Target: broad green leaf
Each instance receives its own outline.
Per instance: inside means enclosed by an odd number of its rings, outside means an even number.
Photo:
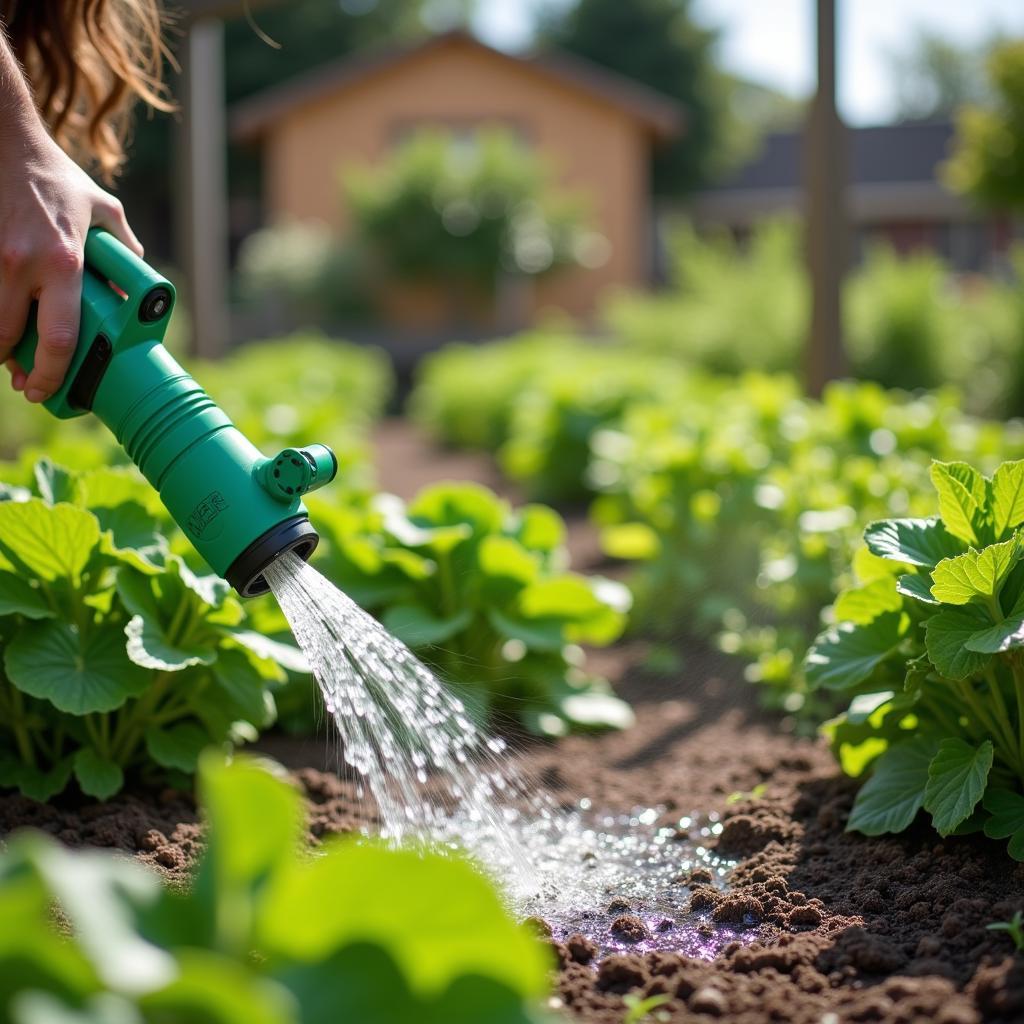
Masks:
[[[257,946],[272,956],[314,963],[355,942],[370,942],[389,952],[414,993],[427,998],[442,992],[456,979],[469,973],[500,982],[526,998],[546,991],[547,960],[536,940],[511,920],[491,883],[460,858],[340,840],[328,846],[326,855],[305,861],[293,861],[293,866],[272,879],[257,917]],[[388,892],[387,900],[374,897],[379,892]],[[420,921],[423,927],[409,927],[409,921]],[[297,916],[303,921],[303,928],[294,927]]]
[[[631,707],[624,701],[609,693],[605,693],[594,691],[571,694],[559,700],[558,707],[562,714],[575,725],[585,730],[620,729],[630,728],[635,722],[635,715]]]
[[[489,576],[508,578],[524,584],[529,584],[537,578],[539,571],[538,559],[515,539],[498,536],[488,536],[482,540],[479,550],[480,569]]]
[[[260,658],[273,661],[282,667],[293,672],[307,674],[311,671],[308,659],[300,649],[288,643],[274,640],[260,631],[232,628],[226,631],[232,640],[245,647]]]
[[[847,831],[857,831],[870,836],[901,832],[909,826],[923,805],[929,777],[929,766],[938,746],[937,742],[927,737],[918,737],[891,747],[876,762],[872,775],[857,795],[847,826]]]
[[[878,521],[869,525],[865,531],[864,538],[870,552],[881,558],[930,569],[941,560],[961,553],[964,549],[963,543],[949,533],[938,517],[918,519],[894,519]]]
[[[184,586],[195,594],[206,604],[213,608],[220,608],[231,593],[231,586],[221,577],[211,574],[200,575],[193,572],[183,560],[176,558],[169,562],[168,568],[171,573],[177,575]]]
[[[890,690],[866,694],[859,694],[852,699],[846,714],[846,720],[852,724],[858,724],[868,720],[880,709],[890,704],[895,696],[895,692]]]
[[[72,774],[73,763],[71,757],[66,757],[46,770],[20,764],[17,776],[17,785],[20,792],[27,797],[41,803],[45,803],[64,790]]]
[[[1002,463],[994,474],[989,488],[991,509],[995,539],[999,540],[1010,530],[1024,522],[1024,460]]]
[[[114,509],[126,503],[139,505],[153,518],[161,518],[167,514],[155,490],[134,467],[120,467],[104,466],[78,475],[76,482],[76,503],[95,509]]]
[[[147,574],[154,574],[160,571],[167,561],[169,550],[167,542],[156,521],[142,506],[135,502],[125,502],[112,508],[96,508],[92,509],[104,533],[103,546],[105,552]]]
[[[11,572],[0,572],[0,616],[19,614],[30,619],[52,618],[55,614],[50,607],[42,590],[37,587],[32,586],[30,582]]]
[[[186,645],[172,642],[168,637],[164,627],[159,621],[135,614],[126,626],[124,632],[127,638],[126,651],[132,662],[141,667],[158,671],[177,672],[196,665],[210,665],[216,661],[217,651],[210,641],[195,641]]]
[[[635,522],[608,526],[601,531],[601,548],[609,557],[624,560],[651,560],[657,557],[661,549],[661,541],[656,532],[645,523]]]
[[[27,989],[20,992],[11,1002],[11,1020],[19,1024],[144,1024],[143,1018],[133,1004],[127,999],[111,993],[97,994],[74,1008],[49,992],[36,989]]]
[[[225,902],[226,912],[233,894],[266,878],[289,861],[299,847],[303,826],[303,814],[300,794],[289,784],[271,775],[251,758],[237,757],[228,763],[215,751],[209,750],[200,759],[198,788],[209,825],[207,852],[201,871],[210,873]],[[297,904],[295,909],[305,916],[319,917],[315,900],[302,911]]]
[[[385,628],[404,643],[411,647],[417,647],[442,643],[466,629],[473,620],[473,609],[464,608],[456,614],[445,618],[435,616],[427,609],[419,605],[394,605],[386,610],[381,621]]]
[[[813,688],[848,689],[866,680],[874,671],[899,645],[907,630],[906,620],[900,612],[886,612],[867,624],[841,623],[828,629],[818,637],[805,658],[804,669],[807,681]]]
[[[88,511],[66,504],[49,506],[38,498],[22,503],[0,503],[0,547],[8,557],[44,581],[50,582],[60,579],[69,579],[76,587],[80,582],[82,573],[99,541],[100,531],[96,518]]]
[[[972,549],[958,556],[939,562],[932,571],[932,596],[944,604],[963,605],[978,598],[984,600],[997,595],[1002,584],[1008,574],[1021,557],[1021,546],[1018,537],[1005,542],[988,546],[979,551]]]
[[[31,837],[25,846],[29,861],[69,923],[77,945],[85,954],[106,986],[121,992],[137,993],[167,982],[175,974],[174,956],[140,936],[136,913],[160,898],[159,878],[140,864],[124,858],[113,858],[107,851],[85,850],[71,852],[49,839],[37,835]]]
[[[535,582],[521,592],[518,601],[519,612],[526,618],[560,617],[568,621],[579,621],[601,612],[604,607],[587,578],[573,574],[566,574]]]
[[[563,519],[557,512],[545,505],[529,504],[519,509],[517,513],[518,522],[515,532],[517,538],[523,546],[532,551],[551,552],[565,544],[566,530]]]
[[[985,509],[987,496],[986,482],[983,476],[964,462],[933,462],[930,473],[931,479],[938,492],[940,515],[945,526],[950,533],[970,544],[981,546],[987,542]]]
[[[489,622],[501,637],[520,641],[531,649],[544,652],[560,651],[566,642],[564,622],[556,617],[526,620],[514,615],[506,614],[495,608],[489,608],[486,613]]]
[[[49,620],[27,624],[6,648],[5,661],[8,678],[22,692],[48,701],[60,710],[76,715],[112,711],[122,706],[128,698],[141,694],[150,683],[150,675],[128,659],[121,631],[114,625],[92,626],[84,637],[75,629],[63,621]]]
[[[1024,646],[1024,616],[1011,617],[998,624],[982,630],[974,634],[965,641],[965,646],[968,650],[984,654],[995,654]]]
[[[75,485],[74,475],[67,469],[52,462],[46,458],[41,458],[34,467],[34,478],[36,489],[43,501],[52,506],[61,502],[69,502],[73,500]]]
[[[246,962],[211,951],[193,949],[180,952],[177,957],[179,972],[176,978],[160,990],[142,996],[139,1001],[147,1020],[174,1022],[196,1021],[205,1024],[295,1024],[297,1011],[294,1000],[284,988],[272,980],[261,976]]]
[[[190,773],[196,770],[200,754],[210,743],[210,737],[201,727],[193,722],[183,722],[166,728],[152,727],[146,731],[145,738],[147,751],[155,762],[167,767]]]
[[[898,593],[922,603],[937,606],[940,602],[932,596],[930,576],[926,575],[905,574],[898,577],[896,584],[896,589]]]
[[[932,816],[933,825],[940,835],[947,836],[970,816],[981,799],[987,785],[988,777],[993,762],[994,750],[992,742],[987,740],[975,748],[959,738],[947,738],[942,741],[928,769],[928,779],[923,806]]]
[[[1006,789],[992,789],[983,797],[983,807],[992,814],[984,827],[985,836],[995,839],[1010,839],[1008,846],[1008,854],[1015,860],[1024,861],[1024,795]]]
[[[866,625],[883,613],[902,610],[902,599],[896,588],[894,579],[890,576],[878,579],[864,585],[850,588],[841,593],[835,603],[834,610],[836,619],[841,622],[850,622],[860,625]]]
[[[106,800],[122,788],[124,781],[123,771],[117,763],[101,756],[93,747],[82,747],[74,757],[74,770],[75,776],[83,793],[101,800]]]
[[[233,719],[242,719],[260,728],[270,725],[275,718],[276,710],[273,698],[266,688],[266,681],[252,660],[244,651],[227,648],[222,650],[212,670],[216,685],[226,703],[229,716]]]
[[[966,645],[975,635],[988,629],[992,622],[981,608],[971,605],[958,608],[945,609],[925,621],[926,649],[930,659],[941,675],[951,679],[963,679],[981,670],[989,659],[989,655],[970,650]]]
[[[421,489],[408,507],[408,513],[411,518],[423,520],[437,526],[449,526],[457,524],[471,524],[475,533],[484,534],[499,532],[508,513],[508,506],[484,485],[470,482],[441,483]]]
[[[297,996],[302,1007],[302,1024],[337,1024],[341,1021],[431,1024],[542,1024],[517,991],[489,978],[474,976],[461,976],[435,998],[425,997],[410,990],[409,984],[385,948],[370,943],[358,942],[342,948],[325,960],[290,965],[277,973],[277,978]]]

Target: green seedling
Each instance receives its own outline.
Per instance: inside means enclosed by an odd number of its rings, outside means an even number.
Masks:
[[[986,930],[1006,932],[1013,943],[1018,952],[1024,952],[1024,912],[1017,910],[1009,921],[994,922],[988,925]]]
[[[669,994],[658,994],[643,998],[629,992],[622,999],[628,1010],[623,1019],[623,1024],[640,1024],[644,1021],[652,1018],[659,1021],[666,1021],[670,1018],[667,1012],[654,1012],[672,999]]]

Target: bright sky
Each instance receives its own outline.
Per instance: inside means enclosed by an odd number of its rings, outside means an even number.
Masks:
[[[843,115],[851,124],[883,123],[892,114],[887,53],[904,49],[919,29],[927,29],[967,44],[980,41],[998,31],[1024,36],[1024,0],[839,0],[839,100]],[[721,28],[720,59],[726,69],[794,95],[809,93],[814,80],[813,0],[694,0],[695,15],[705,24]],[[512,50],[529,44],[533,11],[565,0],[479,0],[478,32],[491,44]]]

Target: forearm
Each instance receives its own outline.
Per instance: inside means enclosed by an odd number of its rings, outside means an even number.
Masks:
[[[46,133],[36,109],[30,90],[17,60],[4,34],[2,21],[0,21],[0,144],[7,148],[37,140]]]

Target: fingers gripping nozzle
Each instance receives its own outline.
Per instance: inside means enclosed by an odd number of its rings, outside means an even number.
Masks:
[[[255,476],[260,485],[275,499],[288,503],[301,496],[329,484],[337,475],[338,463],[333,451],[327,445],[315,444],[306,447],[285,449],[275,456],[261,461],[254,467]]]

